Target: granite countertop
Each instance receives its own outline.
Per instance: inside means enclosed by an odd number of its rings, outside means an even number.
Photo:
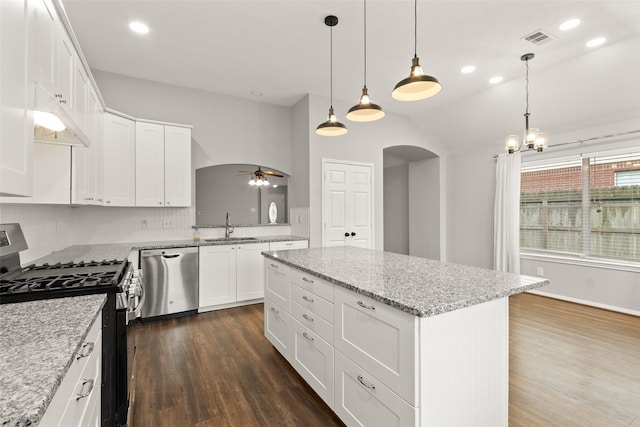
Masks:
[[[550,284],[547,279],[515,274],[393,253],[352,247],[332,247],[281,251],[262,252],[266,257],[296,268],[419,317],[427,317],[501,298]]]
[[[60,262],[71,262],[109,260],[123,260],[127,258],[132,250],[153,249],[174,248],[200,246],[226,245],[239,244],[307,240],[309,238],[289,235],[281,235],[277,236],[263,236],[252,238],[235,238],[231,240],[211,239],[202,239],[196,242],[192,239],[180,240],[172,240],[141,242],[135,242],[116,244],[104,244],[74,245],[39,258],[27,264],[42,264],[46,263],[53,264]]]
[[[78,351],[92,324],[99,314],[106,300],[106,295],[90,295],[74,297],[44,300],[0,305],[0,426],[29,426],[38,424],[72,362],[74,354]]]

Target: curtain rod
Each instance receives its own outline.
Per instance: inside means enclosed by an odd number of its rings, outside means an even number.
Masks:
[[[640,129],[636,129],[638,130],[634,130],[623,132],[599,136],[571,141],[552,145],[551,145],[546,149],[568,145],[579,144],[598,140],[611,138],[613,137],[624,136],[636,133],[640,133]],[[498,158],[499,154],[496,154],[493,156],[495,160]],[[526,150],[525,153],[534,150]]]

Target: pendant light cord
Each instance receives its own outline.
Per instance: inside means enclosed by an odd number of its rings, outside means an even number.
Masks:
[[[525,87],[526,113],[528,116],[529,112],[529,67],[528,60],[526,60],[525,63],[526,68],[526,72],[525,83],[526,81]]]
[[[366,89],[367,67],[367,25],[366,10],[367,12],[366,4],[366,0],[364,0],[364,86]]]
[[[415,0],[414,3],[414,57],[417,57],[417,0]]]
[[[332,100],[332,92],[333,78],[332,74],[333,64],[333,39],[332,34],[333,30],[333,26],[331,26],[330,29],[330,99],[331,109],[333,109]]]

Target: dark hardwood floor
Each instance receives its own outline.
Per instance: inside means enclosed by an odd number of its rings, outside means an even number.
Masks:
[[[194,316],[135,325],[137,353],[134,369],[135,377],[131,427],[162,426],[339,426],[343,425],[270,344],[263,335],[263,304],[200,314]],[[520,294],[510,299],[510,387],[509,424],[514,427],[559,426],[640,426],[640,318],[527,294]]]

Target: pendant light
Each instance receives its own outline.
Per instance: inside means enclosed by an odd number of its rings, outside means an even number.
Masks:
[[[518,135],[508,135],[505,139],[505,148],[510,154],[520,150],[522,147],[526,146],[529,150],[534,149],[539,152],[542,152],[547,145],[548,141],[548,137],[545,133],[541,133],[538,128],[529,128],[529,121],[529,60],[533,59],[535,55],[531,52],[526,54],[522,55],[520,59],[525,62],[526,69],[525,88],[525,92],[526,108],[524,116],[525,118],[525,128],[523,141],[520,144]]]
[[[325,17],[324,23],[330,27],[330,101],[331,103],[327,121],[320,124],[316,129],[316,134],[323,136],[337,136],[345,134],[349,131],[348,130],[345,125],[337,121],[332,104],[332,66],[333,62],[332,57],[332,28],[338,24],[338,17],[331,15]]]
[[[365,122],[374,121],[383,118],[385,114],[380,106],[371,102],[366,84],[366,70],[367,64],[366,60],[367,56],[366,37],[367,39],[366,26],[367,19],[366,16],[366,0],[364,0],[364,85],[359,103],[351,108],[346,115],[346,118],[352,121]]]
[[[404,101],[413,101],[425,99],[433,96],[441,92],[442,86],[436,78],[428,75],[425,75],[419,63],[419,59],[417,56],[417,0],[414,0],[414,56],[409,77],[402,80],[395,86],[392,92],[392,97],[397,100]]]

